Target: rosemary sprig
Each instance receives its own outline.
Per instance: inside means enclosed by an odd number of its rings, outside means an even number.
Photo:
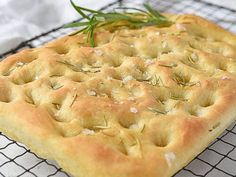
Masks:
[[[87,42],[89,42],[92,47],[95,47],[94,33],[95,29],[106,25],[114,25],[116,22],[117,26],[124,26],[131,28],[140,28],[144,26],[150,26],[155,25],[161,27],[168,26],[172,24],[172,22],[164,16],[150,6],[151,5],[145,4],[143,5],[145,9],[145,10],[140,9],[136,8],[117,8],[119,9],[134,10],[138,12],[134,13],[121,13],[114,11],[105,13],[101,11],[98,11],[78,6],[71,0],[70,0],[71,4],[73,7],[83,18],[87,20],[88,21],[79,22],[75,22],[68,24],[65,26],[66,28],[77,27],[82,27],[82,29],[72,34],[73,35],[80,33],[84,33],[87,34]],[[117,22],[123,22],[122,25],[121,24],[117,24]],[[87,15],[87,13],[89,13],[92,15]]]

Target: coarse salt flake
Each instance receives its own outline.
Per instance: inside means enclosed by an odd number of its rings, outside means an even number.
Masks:
[[[186,29],[184,25],[182,24],[177,23],[176,26],[177,29],[182,31],[186,31]]]
[[[138,129],[139,128],[138,124],[133,124],[129,126],[129,129]]]
[[[118,94],[119,92],[120,91],[116,89],[112,89],[111,92],[113,94]]]
[[[192,53],[191,56],[191,57],[193,60],[197,60],[198,58],[197,54],[196,53]]]
[[[60,112],[57,112],[53,115],[56,117],[58,117],[60,114]]]
[[[228,80],[230,78],[228,76],[224,76],[220,79],[224,80]]]
[[[103,55],[103,51],[99,50],[95,50],[95,54],[98,56],[102,56]]]
[[[131,107],[130,110],[130,112],[135,113],[139,112],[138,111],[137,108],[133,107]]]
[[[158,31],[155,33],[158,37],[160,34],[160,32]]]
[[[146,65],[151,65],[155,63],[155,61],[151,59],[147,59],[145,62]]]
[[[87,90],[87,94],[91,96],[96,96],[96,92],[93,90]]]
[[[133,80],[133,78],[130,74],[129,76],[127,76],[123,78],[123,83],[127,83],[129,81]]]
[[[109,80],[109,81],[113,79],[113,77],[109,76],[107,76],[107,80]]]
[[[22,62],[17,62],[16,65],[17,66],[19,67],[24,65],[24,63]]]
[[[127,100],[132,101],[136,100],[133,98],[135,97],[128,97]]]
[[[171,167],[176,157],[174,153],[172,152],[167,152],[169,153],[165,153],[165,158],[169,167]]]
[[[37,80],[40,78],[37,76],[36,75],[34,79]]]
[[[84,135],[94,135],[95,134],[94,130],[91,130],[86,128],[84,129],[80,132]]]
[[[199,83],[198,81],[196,84],[197,87],[200,87],[201,85],[200,81]]]

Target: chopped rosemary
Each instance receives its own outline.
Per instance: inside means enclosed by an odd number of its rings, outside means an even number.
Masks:
[[[155,84],[160,86],[166,87],[161,77],[159,76],[159,78],[157,79],[155,74],[155,79],[153,81],[154,84],[155,82],[159,84]],[[155,81],[156,80],[156,81]]]
[[[153,77],[152,75],[152,80],[150,81],[151,85],[155,86],[158,85],[159,86],[160,85],[159,80],[160,82],[160,76],[158,79],[156,75],[154,75]]]
[[[189,46],[193,49],[197,49],[196,48],[193,44],[189,42]]]
[[[188,63],[195,64],[197,60],[197,59],[192,58],[194,57],[189,56],[187,60],[190,62]]]
[[[159,80],[155,74],[153,77],[152,75],[152,78],[150,82],[150,84],[154,86],[159,85]]]
[[[158,64],[159,66],[171,68],[179,66],[178,65],[174,63],[168,65],[162,64]]]
[[[163,105],[165,105],[165,101],[167,100],[163,100],[157,99],[157,101]]]
[[[172,93],[170,98],[174,100],[187,101],[189,100],[187,99],[186,99],[180,96],[172,95]]]
[[[175,73],[173,77],[173,79],[178,85],[182,85],[186,84],[187,80],[186,82],[186,79],[185,79],[178,74]]]
[[[70,105],[71,108],[74,103],[77,97],[77,92],[73,97],[73,99]]]
[[[71,69],[76,72],[78,72],[82,71],[81,68],[76,66],[72,64],[67,61],[58,61],[58,60],[55,62],[66,65]]]
[[[82,71],[87,72],[96,73],[101,71],[100,67],[101,68],[100,66],[88,66],[86,67],[81,68]]]
[[[58,63],[63,64],[67,66],[71,69],[76,72],[87,72],[96,73],[101,71],[101,66],[93,66],[87,65],[83,67],[81,66],[76,66],[72,64],[67,61],[55,61]]]
[[[106,129],[110,128],[108,125],[108,123],[105,117],[106,116],[103,117],[104,121],[104,125],[98,125],[93,127],[95,128],[102,129]]]
[[[165,85],[162,79],[161,78],[160,76],[159,78],[160,82],[163,87],[168,87],[166,86]]]
[[[190,87],[191,87],[197,84],[199,82],[189,82],[185,77],[180,75],[181,74],[177,74],[175,73],[173,77],[173,80],[179,85],[183,87],[189,86]]]
[[[140,133],[144,133],[143,132],[145,128],[145,124],[143,124],[143,126],[140,132]]]
[[[140,146],[140,144],[141,144],[139,139],[136,137],[134,137],[133,135],[131,136],[134,141],[132,142],[130,142],[132,143],[128,145],[132,146]]]
[[[102,131],[100,132],[107,136],[112,137],[116,136],[114,134],[110,134],[106,132]]]
[[[61,105],[57,103],[52,103],[55,107],[58,111],[61,107]]]
[[[148,71],[145,71],[142,76],[142,81],[150,81],[152,77],[151,75],[146,72]]]
[[[26,101],[27,103],[35,105],[35,102],[30,94],[26,94]]]
[[[140,9],[136,8],[131,8],[127,7],[122,9],[130,10],[134,10],[137,12],[135,13],[120,13],[115,11],[106,13],[101,11],[98,11],[78,6],[71,0],[70,0],[71,4],[73,7],[86,21],[75,22],[65,25],[66,28],[77,27],[82,27],[82,29],[72,34],[73,35],[80,33],[88,34],[87,35],[87,42],[89,42],[92,47],[95,47],[95,43],[94,34],[95,29],[106,25],[112,25],[115,27],[124,26],[135,29],[136,28],[140,28],[146,26],[150,26],[155,25],[159,27],[171,26],[170,25],[174,22],[172,22],[166,17],[161,14],[156,10],[151,7],[150,5],[146,4],[143,5],[145,9],[145,10]],[[91,13],[91,15],[87,15],[86,13]],[[120,22],[122,23],[117,23]]]
[[[50,77],[60,77],[62,75],[58,74],[54,74],[52,75],[48,76]]]
[[[62,64],[70,66],[75,66],[67,61],[58,61],[58,60],[55,62]]]
[[[148,76],[145,78],[143,78],[143,81],[146,81],[153,86],[161,86],[166,87],[163,81],[160,76],[158,78],[156,74],[151,75],[153,76]]]
[[[167,112],[166,111],[162,111],[156,108],[154,108],[148,107],[148,110],[156,114],[166,114]]]
[[[11,68],[11,69],[3,73],[3,76],[8,76],[12,73],[11,72],[15,70],[17,68]]]
[[[111,127],[100,125],[96,125],[98,126],[94,126],[94,128],[103,129],[107,129]]]
[[[214,130],[215,129],[220,126],[221,123],[220,122],[216,123],[215,125],[213,125],[212,129],[209,130],[210,132]]]

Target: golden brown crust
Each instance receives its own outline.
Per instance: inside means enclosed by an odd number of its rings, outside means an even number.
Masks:
[[[0,63],[0,130],[16,140],[24,143],[41,156],[56,160],[63,168],[76,177],[169,177],[179,170],[196,156],[230,124],[235,120],[236,114],[234,107],[236,100],[236,36],[209,22],[199,17],[191,15],[170,15],[171,19],[176,23],[171,26],[163,28],[149,27],[134,30],[126,29],[121,29],[111,32],[101,29],[96,34],[97,47],[92,48],[85,44],[85,36],[81,34],[76,36],[67,36],[47,44],[39,48],[26,50],[8,57]]]

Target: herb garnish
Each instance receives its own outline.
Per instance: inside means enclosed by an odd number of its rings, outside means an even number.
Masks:
[[[190,87],[194,86],[198,83],[200,82],[191,82],[185,77],[183,75],[174,73],[173,78],[173,79],[179,86],[186,87],[186,86]]]
[[[147,82],[153,86],[161,86],[166,87],[161,77],[159,76],[157,79],[157,75],[154,74],[149,80],[146,80],[150,82]]]
[[[72,101],[70,105],[71,108],[77,98],[78,94],[77,96],[77,93],[73,96]]]
[[[213,125],[212,129],[209,130],[210,132],[214,130],[215,129],[220,126],[221,123],[220,122],[216,123],[215,125]]]
[[[154,108],[148,107],[148,110],[156,114],[167,114],[167,112],[166,111],[162,111],[156,108]]]
[[[94,126],[94,128],[103,129],[107,129],[111,127],[107,125],[109,124],[108,123],[106,117],[105,119],[105,115],[103,118],[104,120],[104,124],[102,125],[98,125]]]
[[[170,98],[174,100],[187,101],[189,100],[180,96],[172,95],[172,93]]]
[[[157,64],[162,67],[166,67],[171,68],[179,66],[178,65],[174,63],[170,64],[169,65],[167,64]]]
[[[60,61],[58,60],[55,62],[66,65],[67,66],[71,69],[76,72],[81,72],[81,68],[78,67],[72,64],[67,61]]]
[[[155,25],[161,27],[163,27],[171,25],[172,23],[171,21],[150,6],[151,5],[145,4],[143,5],[145,9],[145,10],[140,9],[136,8],[128,8],[130,7],[123,8],[119,8],[117,9],[134,10],[138,12],[134,13],[120,13],[115,11],[106,13],[101,11],[98,11],[78,6],[71,0],[70,1],[71,3],[74,8],[83,18],[87,20],[87,21],[78,22],[74,22],[66,25],[65,27],[67,28],[76,27],[82,27],[82,29],[72,34],[73,35],[83,32],[85,34],[87,34],[87,42],[89,42],[92,47],[95,47],[94,33],[95,29],[106,25],[121,26],[119,25],[124,26],[135,29],[136,28],[140,28],[144,26],[150,26]],[[87,15],[86,13],[91,13],[91,15]],[[118,24],[117,22],[122,22]]]

